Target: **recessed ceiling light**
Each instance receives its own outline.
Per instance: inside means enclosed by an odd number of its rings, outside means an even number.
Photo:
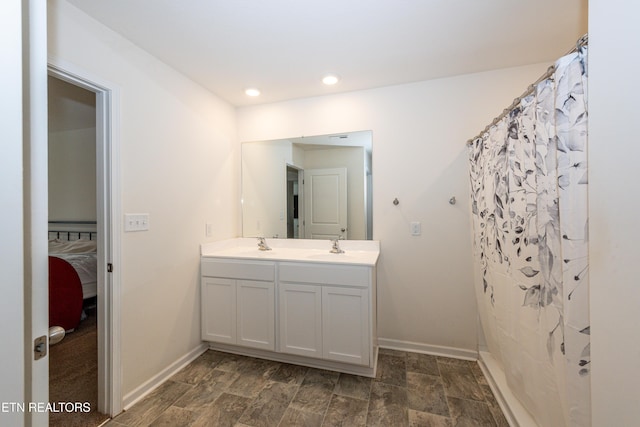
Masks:
[[[245,94],[248,96],[252,97],[256,97],[260,95],[260,91],[256,88],[248,88],[245,90]]]
[[[326,85],[334,85],[339,82],[339,78],[337,75],[333,74],[329,74],[324,77],[323,76],[322,82]]]

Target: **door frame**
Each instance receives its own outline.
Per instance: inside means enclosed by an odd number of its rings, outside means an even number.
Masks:
[[[98,78],[75,66],[49,57],[47,69],[49,75],[95,93],[96,97],[96,175],[97,191],[96,196],[97,208],[98,258],[104,262],[98,262],[98,296],[97,300],[98,322],[98,410],[112,417],[123,411],[121,353],[121,302],[120,298],[121,280],[121,227],[120,182],[119,107],[119,89],[116,85]],[[111,271],[106,267],[111,265]]]

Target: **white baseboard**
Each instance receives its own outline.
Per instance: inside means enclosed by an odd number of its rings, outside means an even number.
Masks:
[[[208,349],[207,343],[203,343],[174,362],[166,368],[132,391],[124,396],[123,401],[123,407],[126,410],[145,397],[176,373],[201,355]]]
[[[378,338],[378,343],[379,347],[383,348],[420,353],[466,360],[478,360],[478,352],[474,350],[463,349],[450,347],[428,345],[420,343],[383,338]]]
[[[498,363],[489,352],[480,351],[478,362],[481,369],[488,382],[491,389],[510,426],[515,427],[539,427],[528,411],[522,405],[513,394],[508,386],[504,372]]]

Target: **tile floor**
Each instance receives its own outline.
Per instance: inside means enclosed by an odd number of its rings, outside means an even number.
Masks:
[[[129,426],[236,426],[240,427],[329,426],[496,426],[503,427],[508,425],[477,363],[428,355],[381,349],[378,359],[378,376],[374,379],[223,353],[209,350],[166,382],[144,399],[108,423],[109,427]]]

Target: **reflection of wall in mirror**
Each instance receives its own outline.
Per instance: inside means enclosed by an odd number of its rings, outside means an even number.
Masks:
[[[286,224],[286,164],[293,164],[292,144],[288,141],[270,141],[266,143],[250,143],[242,145],[242,176],[243,198],[243,236],[248,237],[286,237],[287,233]]]
[[[330,147],[321,149],[305,150],[287,140],[254,143],[245,143],[242,147],[243,227],[243,236],[248,237],[260,236],[286,238],[289,234],[287,228],[287,180],[286,175],[287,165],[293,165],[301,169],[346,167],[348,176],[348,218],[347,223],[349,239],[357,240],[366,239],[365,190],[366,171],[364,147]]]

